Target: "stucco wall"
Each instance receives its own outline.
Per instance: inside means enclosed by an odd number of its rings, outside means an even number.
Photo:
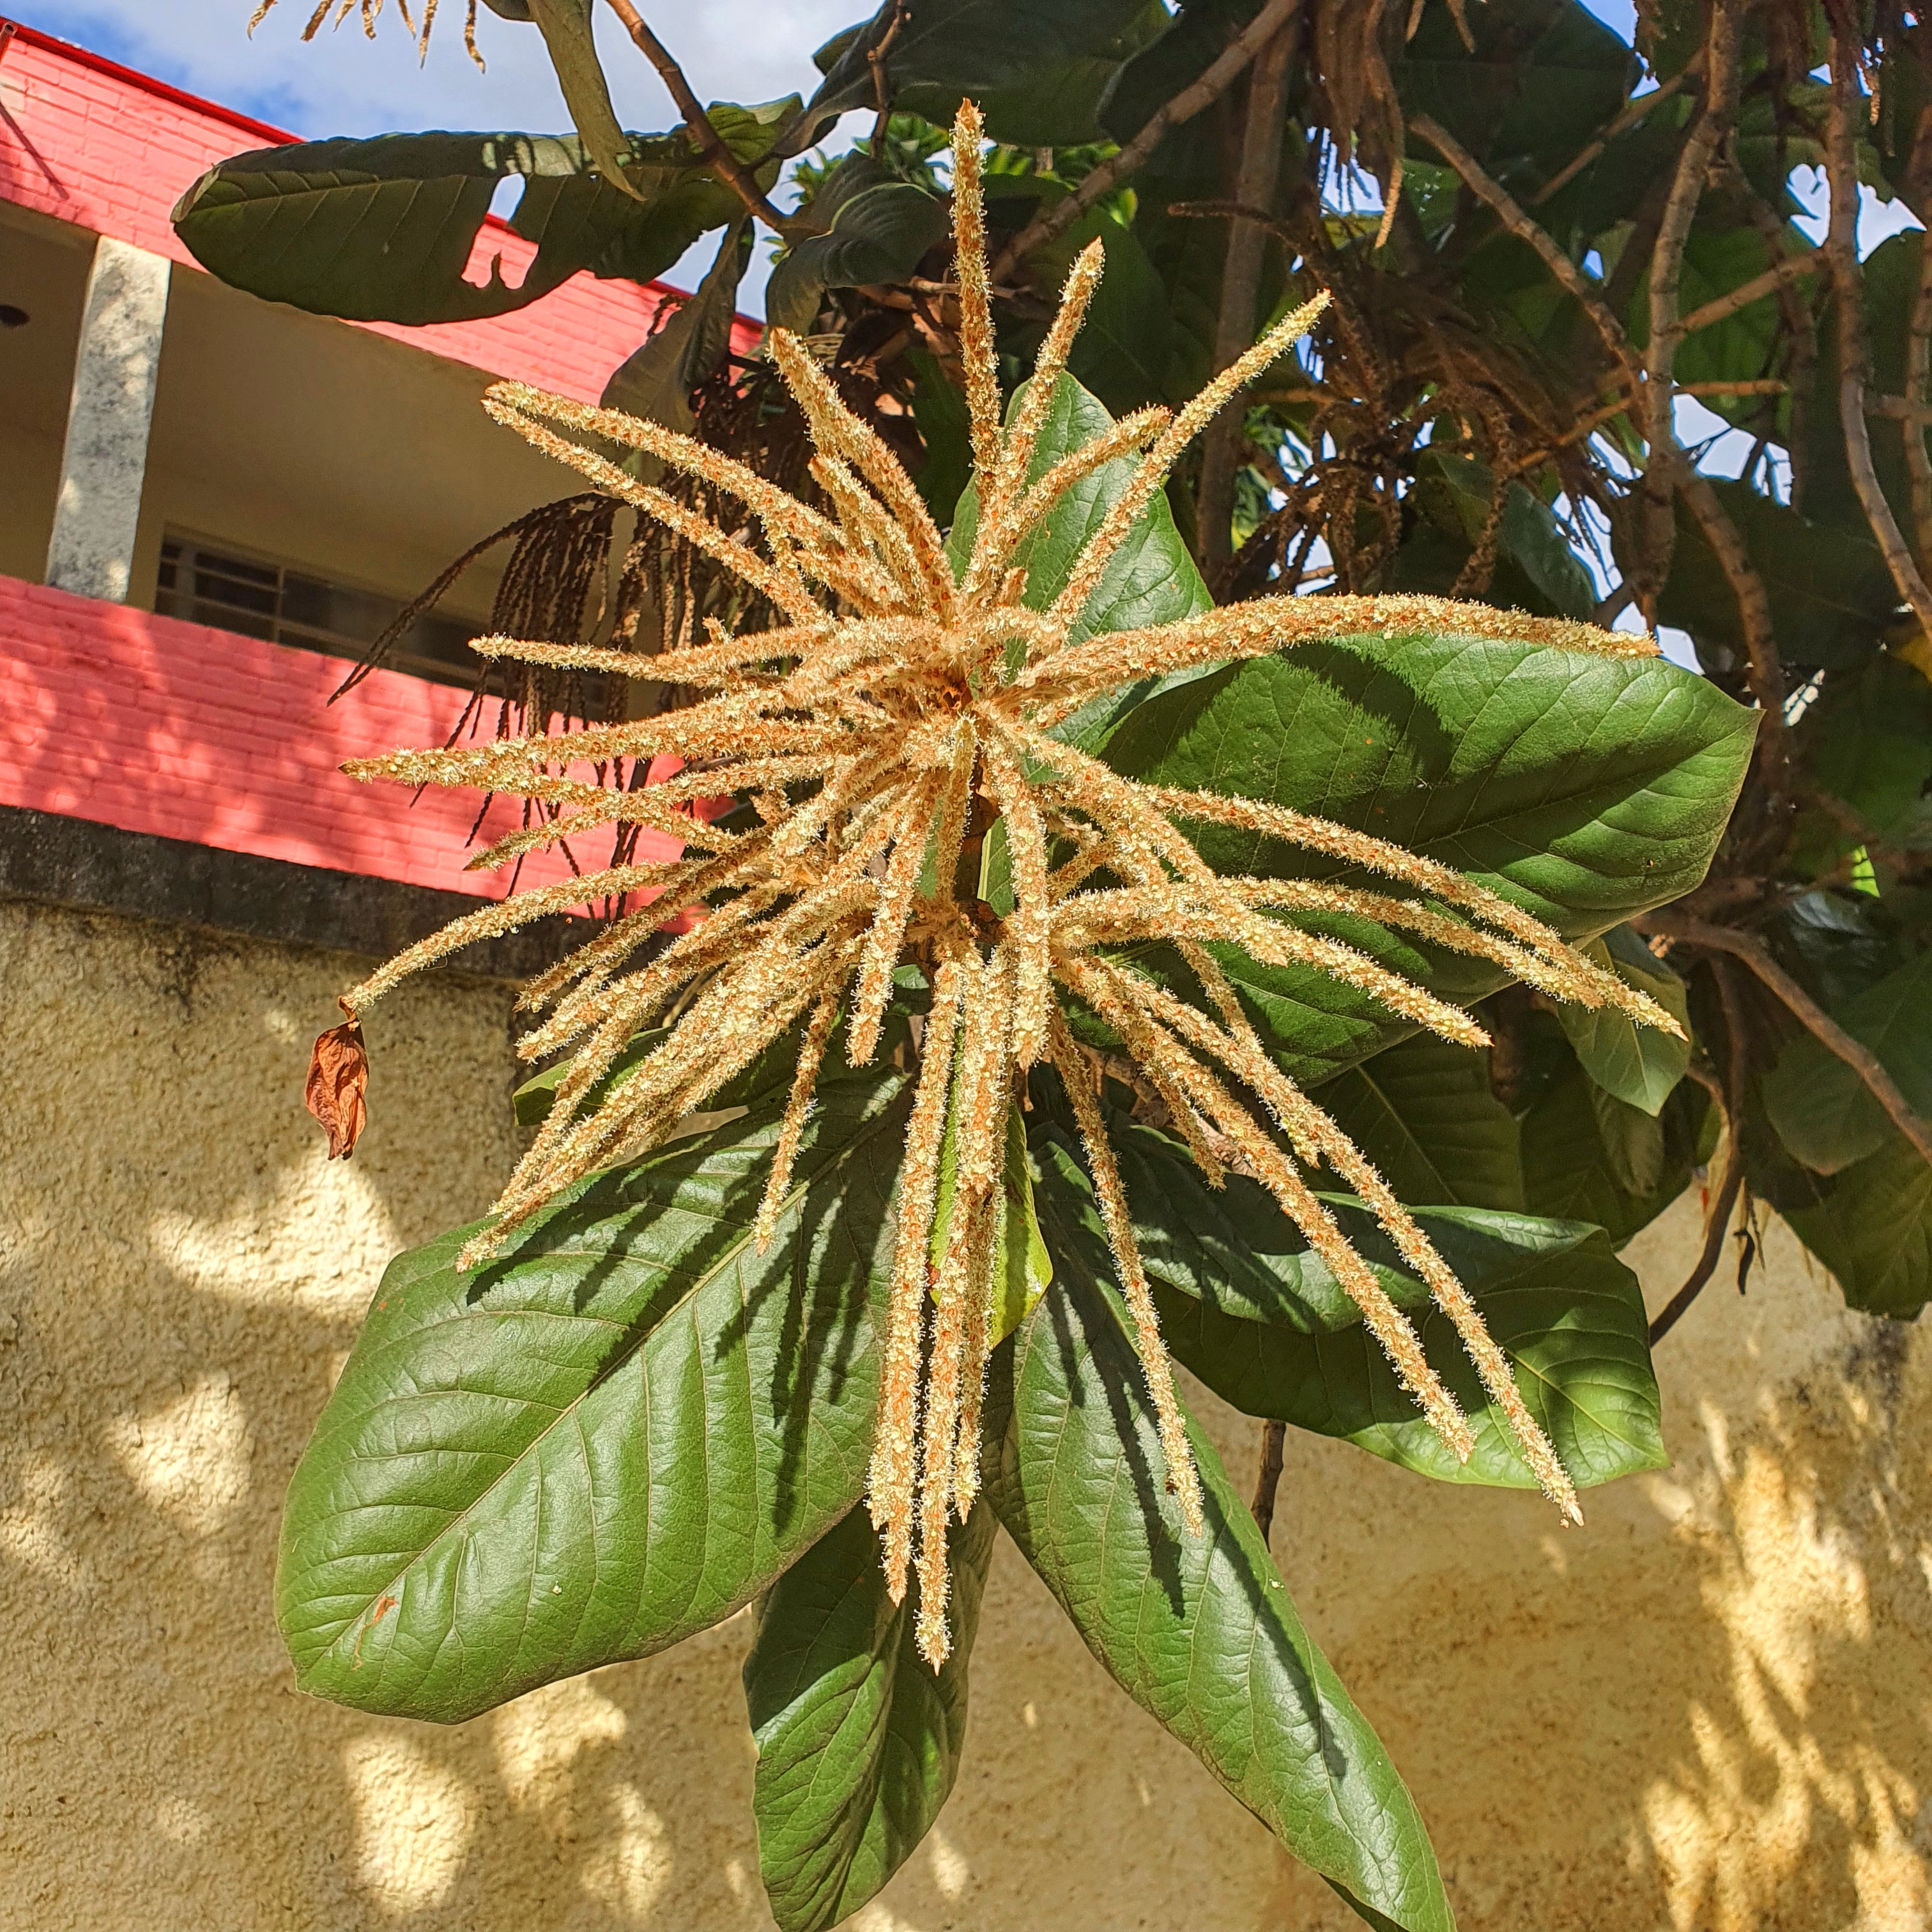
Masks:
[[[454,1731],[370,1720],[298,1697],[272,1625],[268,1593],[279,1494],[384,1261],[484,1204],[513,1152],[505,996],[472,985],[419,986],[374,1015],[375,1124],[353,1163],[328,1166],[297,1097],[307,1046],[353,962],[18,905],[2,905],[0,952],[8,1019],[0,1178],[0,1928],[196,1932],[752,1928],[764,1925],[748,1808],[752,1763],[738,1684],[742,1619],[658,1659],[560,1685]],[[1851,1317],[1780,1232],[1745,1301],[1714,1286],[1663,1350],[1672,1470],[1590,1497],[1588,1530],[1563,1533],[1534,1499],[1432,1487],[1345,1448],[1294,1439],[1275,1542],[1297,1600],[1409,1777],[1436,1838],[1466,1932],[1908,1932],[1932,1921],[1932,1355],[1927,1334]],[[1103,1678],[1009,1546],[997,1562],[974,1670],[974,1717],[961,1789],[935,1834],[862,1923],[868,1930],[1324,1932],[1355,1922]],[[1693,1230],[1679,1216],[1636,1246],[1654,1304],[1680,1276]],[[1246,1471],[1254,1426],[1220,1412],[1216,1432]]]

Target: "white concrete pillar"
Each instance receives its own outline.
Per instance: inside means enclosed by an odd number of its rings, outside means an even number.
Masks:
[[[46,574],[48,584],[106,601],[124,602],[129,594],[172,267],[167,259],[104,236],[98,242],[86,294]]]

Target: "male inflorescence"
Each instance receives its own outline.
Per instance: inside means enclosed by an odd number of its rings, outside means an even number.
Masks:
[[[768,346],[811,430],[825,514],[700,440],[509,382],[489,392],[490,414],[716,561],[779,614],[776,627],[669,650],[650,662],[652,676],[700,694],[686,709],[580,731],[394,754],[349,766],[358,776],[484,788],[536,802],[539,818],[482,855],[491,865],[598,827],[651,826],[682,841],[676,859],[614,865],[470,914],[384,966],[344,999],[352,1016],[403,977],[476,940],[601,896],[644,898],[524,992],[542,1019],[520,1043],[526,1056],[572,1055],[550,1113],[460,1266],[474,1268],[580,1177],[668,1136],[776,1041],[797,1040],[797,1064],[754,1227],[760,1252],[778,1232],[824,1057],[838,1034],[854,1066],[878,1054],[898,969],[916,963],[931,988],[896,1204],[896,1243],[868,1498],[894,1601],[917,1576],[919,1646],[935,1668],[949,1652],[947,1524],[970,1509],[980,1483],[980,1407],[1002,1265],[1002,1178],[1010,1116],[1036,1065],[1056,1069],[1074,1112],[1156,1418],[1168,1486],[1188,1529],[1201,1531],[1202,1493],[1090,1059],[1074,1037],[1071,1011],[1104,1021],[1212,1184],[1232,1168],[1259,1180],[1352,1299],[1430,1423],[1459,1458],[1471,1454],[1471,1427],[1401,1312],[1310,1185],[1324,1166],[1368,1205],[1455,1329],[1538,1480],[1568,1518],[1580,1521],[1574,1489],[1468,1294],[1366,1157],[1270,1056],[1214,953],[1232,946],[1264,964],[1315,968],[1369,994],[1402,1020],[1468,1046],[1487,1043],[1472,1016],[1297,917],[1354,914],[1495,965],[1545,993],[1676,1030],[1670,1016],[1506,898],[1455,870],[1363,832],[1265,801],[1135,782],[1052,734],[1057,724],[1130,682],[1344,634],[1430,631],[1627,656],[1652,651],[1648,640],[1426,598],[1266,598],[1150,628],[1086,635],[1082,614],[1183,450],[1240,388],[1306,332],[1322,299],[1291,314],[1181,410],[1139,410],[1035,476],[1042,428],[1102,265],[1098,242],[1078,258],[1028,385],[1003,422],[982,224],[980,116],[969,103],[952,130],[956,295],[978,512],[970,557],[957,574],[920,492],[886,443],[846,406],[805,343],[774,328]],[[1027,603],[1026,543],[1066,490],[1124,458],[1132,472],[1049,604]],[[1390,889],[1217,874],[1196,850],[1187,826],[1234,828],[1318,854]],[[742,542],[580,438],[642,454],[742,500],[763,542]],[[537,664],[634,675],[638,658],[620,650],[492,638],[478,651]],[[996,916],[962,855],[995,817],[1010,855],[1012,910]],[[1198,987],[1186,998],[1129,963],[1151,940],[1178,951]],[[686,761],[667,782],[627,788],[607,762],[627,759]],[[612,1083],[612,1070],[640,1030],[670,1019],[660,1043]],[[713,824],[692,807],[722,794],[751,809]]]

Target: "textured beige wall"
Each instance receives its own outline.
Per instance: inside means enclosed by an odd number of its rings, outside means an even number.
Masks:
[[[354,1162],[328,1166],[296,1099],[307,1046],[351,962],[16,906],[0,906],[0,964],[8,1019],[0,1156],[0,1928],[194,1932],[756,1928],[764,1925],[748,1807],[753,1763],[738,1685],[742,1619],[659,1658],[559,1686],[454,1731],[371,1720],[298,1697],[272,1626],[268,1593],[280,1492],[388,1256],[481,1208],[512,1154],[504,997],[477,987],[422,986],[377,1010],[375,1124]],[[1297,1600],[1414,1784],[1468,1932],[1908,1932],[1932,1918],[1932,1336],[1850,1316],[1780,1232],[1745,1302],[1715,1286],[1663,1351],[1672,1469],[1593,1496],[1587,1531],[1563,1533],[1534,1499],[1430,1486],[1341,1446],[1294,1442],[1276,1545]],[[867,1930],[1324,1932],[1355,1922],[1102,1676],[1010,1548],[997,1564],[974,1667],[974,1712],[962,1786],[938,1829],[861,1924]],[[1691,1232],[1680,1217],[1638,1244],[1654,1301],[1675,1283]],[[1223,1444],[1247,1467],[1253,1426],[1218,1412]]]

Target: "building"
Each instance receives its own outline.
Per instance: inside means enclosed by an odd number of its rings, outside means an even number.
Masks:
[[[0,23],[0,664],[16,696],[0,726],[0,875],[14,888],[292,939],[376,946],[430,928],[451,909],[440,894],[501,892],[502,878],[463,872],[476,814],[473,799],[428,794],[416,803],[341,776],[344,758],[447,736],[476,662],[464,646],[489,611],[490,563],[469,573],[442,616],[419,621],[390,662],[338,705],[329,700],[352,661],[451,560],[522,512],[579,488],[574,479],[488,420],[478,403],[489,381],[510,376],[589,400],[652,328],[662,294],[585,276],[514,316],[427,329],[340,322],[264,302],[227,287],[194,265],[169,224],[178,196],[215,160],[293,137],[28,28]],[[535,250],[493,217],[476,243],[476,278],[499,256],[514,283]],[[523,884],[566,875],[562,859],[525,866]]]

